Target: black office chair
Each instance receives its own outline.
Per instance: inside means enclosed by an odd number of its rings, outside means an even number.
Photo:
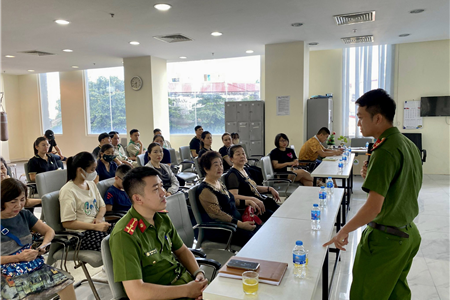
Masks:
[[[425,149],[422,149],[422,134],[420,133],[403,133],[403,135],[404,135],[414,143],[418,148],[421,155],[422,161],[422,165],[425,161],[426,162],[427,153]]]

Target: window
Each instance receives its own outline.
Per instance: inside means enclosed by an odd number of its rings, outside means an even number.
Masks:
[[[89,134],[98,134],[103,132],[116,131],[120,133],[126,133],[126,114],[125,103],[124,80],[124,71],[123,67],[118,67],[114,68],[97,69],[85,70],[86,85],[87,89],[86,102],[88,121],[87,125]]]
[[[260,99],[260,56],[251,56],[238,58],[169,63],[167,68],[168,76],[168,87],[170,130],[170,134],[194,134],[194,126],[199,125],[213,134],[222,134],[225,130],[224,101],[247,101]]]
[[[39,80],[41,101],[41,108],[43,131],[44,132],[49,129],[53,131],[56,134],[63,134],[62,126],[61,105],[60,89],[59,72],[54,72],[52,73],[47,73],[39,74]]]
[[[356,115],[357,109],[355,103],[358,98],[368,91],[379,88],[385,89],[390,95],[392,86],[393,53],[394,49],[392,45],[379,45],[377,46],[369,46],[349,48],[344,49],[343,54],[343,93],[342,97],[343,101],[343,127],[344,135],[350,137],[361,137],[361,134],[357,127],[357,119]]]

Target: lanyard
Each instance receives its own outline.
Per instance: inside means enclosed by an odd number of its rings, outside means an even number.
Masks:
[[[1,226],[1,233],[6,236],[14,240],[19,246],[23,247],[25,245],[23,245],[18,237],[14,235],[6,228],[2,225]]]

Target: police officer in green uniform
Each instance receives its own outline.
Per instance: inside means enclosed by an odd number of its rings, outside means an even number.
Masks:
[[[411,267],[414,256],[417,254],[421,240],[418,230],[413,221],[418,214],[418,196],[422,183],[422,164],[418,148],[393,125],[396,105],[392,98],[382,89],[377,89],[366,93],[355,102],[359,105],[357,115],[359,119],[358,124],[363,136],[377,138],[373,148],[362,189],[369,193],[366,202],[352,219],[339,231],[335,237],[323,246],[328,246],[333,242],[338,249],[346,250],[342,247],[348,244],[348,234],[361,226],[368,224],[363,232],[358,246],[353,269],[353,280],[350,292],[350,299],[362,300],[411,299],[411,293],[406,278]]]
[[[110,237],[110,245],[113,262],[114,278],[115,282],[122,282],[129,299],[201,299],[203,290],[207,287],[207,280],[204,276],[204,272],[200,269],[191,251],[184,245],[166,212],[165,190],[156,170],[146,167],[138,167],[128,172],[123,181],[124,188],[132,202],[132,207],[128,212],[116,225]]]

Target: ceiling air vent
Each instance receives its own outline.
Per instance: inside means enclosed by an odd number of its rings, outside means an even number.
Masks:
[[[358,23],[371,22],[375,21],[375,11],[372,11],[368,12],[362,12],[347,14],[339,15],[335,15],[334,17],[336,21],[337,25],[347,25],[354,24]]]
[[[18,53],[21,53],[33,55],[42,56],[47,56],[54,55],[56,54],[42,51],[35,50],[32,50],[28,51],[22,51]]]
[[[346,37],[340,39],[346,44],[366,43],[370,43],[374,41],[373,36],[374,35],[365,35],[367,36]]]
[[[173,34],[169,35],[159,36],[154,36],[155,39],[168,43],[184,42],[188,41],[192,41],[192,39],[180,34]]]

